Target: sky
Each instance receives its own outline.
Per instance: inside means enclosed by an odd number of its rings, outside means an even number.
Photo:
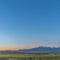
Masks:
[[[39,46],[45,46],[56,47],[60,47],[60,0],[0,0],[0,50],[9,49],[16,49],[27,48],[31,48]]]

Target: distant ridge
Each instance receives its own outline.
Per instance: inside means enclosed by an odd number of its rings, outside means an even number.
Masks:
[[[25,53],[60,53],[60,47],[45,47],[41,46],[41,47],[32,48],[30,49],[26,49],[18,50],[18,52]]]
[[[27,53],[31,54],[29,53],[39,54],[52,53],[60,53],[60,47],[46,47],[40,46],[42,47],[38,47],[29,49],[21,49],[17,50],[13,51],[15,50],[10,50],[0,51],[0,53],[23,53],[21,54],[25,53]]]

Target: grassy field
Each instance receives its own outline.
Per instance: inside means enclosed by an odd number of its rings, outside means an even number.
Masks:
[[[39,54],[41,55],[37,54],[0,54],[0,60],[60,60],[60,54]]]

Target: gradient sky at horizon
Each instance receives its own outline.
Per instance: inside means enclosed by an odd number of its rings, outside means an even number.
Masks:
[[[27,47],[28,49],[28,47],[43,46],[55,46],[60,47],[60,0],[0,0],[0,48],[2,49],[6,49],[3,47],[10,47],[11,50],[11,46],[17,48],[22,48]]]

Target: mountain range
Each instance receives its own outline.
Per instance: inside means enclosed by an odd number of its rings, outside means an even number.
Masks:
[[[60,47],[37,47],[35,48],[28,49],[24,49],[14,50],[16,51],[12,50],[8,50],[0,51],[0,53],[20,53],[25,54],[23,53],[35,54],[39,54],[52,53],[60,53]]]
[[[37,48],[26,49],[18,50],[18,52],[23,53],[39,53],[37,54],[42,53],[60,53],[60,47],[35,47]]]

